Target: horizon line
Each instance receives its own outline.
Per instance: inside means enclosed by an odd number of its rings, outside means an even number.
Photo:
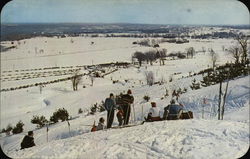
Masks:
[[[114,23],[110,22],[111,23],[107,22],[1,22],[1,25],[12,24],[107,24],[105,25],[111,24],[122,25],[126,24],[135,25],[179,25],[196,26],[245,26],[249,25],[250,28],[250,24],[168,24],[154,23],[156,24],[148,23],[137,23],[121,22]]]

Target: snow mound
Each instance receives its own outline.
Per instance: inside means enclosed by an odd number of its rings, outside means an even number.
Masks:
[[[249,124],[229,121],[205,120],[184,120],[180,121],[166,121],[150,123],[134,127],[101,131],[91,133],[85,133],[81,135],[61,140],[49,142],[48,144],[44,144],[21,151],[14,151],[8,153],[14,158],[111,158],[115,159],[122,158],[188,158],[196,159],[205,158],[237,158],[245,154],[249,146],[249,138],[248,125]]]

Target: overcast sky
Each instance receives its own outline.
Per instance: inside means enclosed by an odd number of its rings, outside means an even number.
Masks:
[[[1,12],[1,23],[30,23],[34,22],[39,23],[77,22],[84,23],[131,23],[154,24],[210,24],[214,25],[219,24],[249,24],[249,12],[246,6],[240,2],[235,0],[13,0],[5,5]]]

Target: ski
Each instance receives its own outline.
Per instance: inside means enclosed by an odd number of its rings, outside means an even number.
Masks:
[[[132,127],[136,126],[143,125],[145,121],[142,122],[137,124],[132,124],[120,126],[116,126],[109,128],[112,129],[119,129],[123,128]]]

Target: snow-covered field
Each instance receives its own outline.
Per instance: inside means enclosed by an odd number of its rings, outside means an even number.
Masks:
[[[145,63],[140,69],[131,65],[127,68],[120,68],[115,72],[108,75],[103,78],[95,78],[94,85],[90,86],[91,82],[89,76],[84,76],[77,91],[73,91],[71,81],[67,81],[46,85],[40,94],[39,87],[33,87],[11,91],[1,92],[1,129],[10,124],[14,125],[21,119],[24,123],[24,132],[20,134],[7,136],[1,133],[1,146],[6,154],[13,158],[146,158],[237,158],[245,154],[249,146],[249,76],[237,78],[229,83],[228,95],[225,106],[225,115],[224,120],[217,120],[216,110],[218,103],[218,94],[219,86],[215,85],[197,90],[191,90],[189,86],[194,78],[199,81],[202,76],[196,76],[185,78],[190,73],[196,73],[211,66],[211,61],[208,53],[198,52],[193,59],[171,60],[166,61],[164,66],[160,66],[158,62],[151,66]],[[70,73],[57,75],[42,69],[49,67],[60,67],[51,71],[58,71],[75,69],[79,66],[113,62],[131,62],[131,55],[136,51],[146,51],[154,48],[132,45],[133,41],[142,40],[134,38],[88,38],[84,37],[48,38],[39,38],[21,40],[19,44],[15,43],[17,48],[1,53],[1,88],[7,88],[53,80],[65,77],[71,77]],[[108,130],[90,133],[91,125],[101,117],[106,117],[106,112],[97,113],[93,115],[87,115],[91,105],[102,102],[112,92],[117,95],[131,89],[135,98],[135,120],[132,116],[131,122],[140,122],[147,113],[151,101],[155,101],[161,110],[170,102],[171,96],[164,97],[166,90],[171,94],[173,90],[187,88],[188,92],[181,95],[179,101],[185,105],[186,109],[194,112],[194,120],[168,121],[149,123],[134,127]],[[228,48],[236,42],[232,39],[215,39],[197,40],[191,39],[189,43],[181,44],[161,43],[159,48],[166,48],[168,53],[182,51],[189,47],[194,47],[196,51],[201,51],[203,46],[206,50],[211,47],[219,56],[218,65],[234,60],[222,48]],[[71,132],[69,133],[67,122],[60,122],[49,127],[49,142],[46,141],[46,128],[37,129],[30,121],[33,115],[43,115],[48,119],[55,110],[64,107],[73,119],[69,121],[71,126]],[[34,130],[34,135],[36,146],[25,150],[20,150],[20,143],[23,137],[29,130]],[[146,86],[145,74],[148,71],[154,71],[155,81],[164,81],[163,85]],[[37,74],[42,71],[46,77],[37,76],[30,79],[13,80],[24,73]],[[203,120],[202,117],[203,97],[209,102],[204,106],[205,112]],[[149,102],[142,100],[146,94],[151,98]],[[4,42],[3,46],[12,46],[11,42]],[[80,107],[84,110],[83,114],[77,114]],[[113,125],[119,125],[116,116]],[[80,72],[88,72],[82,66]],[[174,78],[173,82],[169,82],[170,77]],[[44,101],[49,101],[50,105],[46,105]],[[112,80],[120,81],[114,84]]]

